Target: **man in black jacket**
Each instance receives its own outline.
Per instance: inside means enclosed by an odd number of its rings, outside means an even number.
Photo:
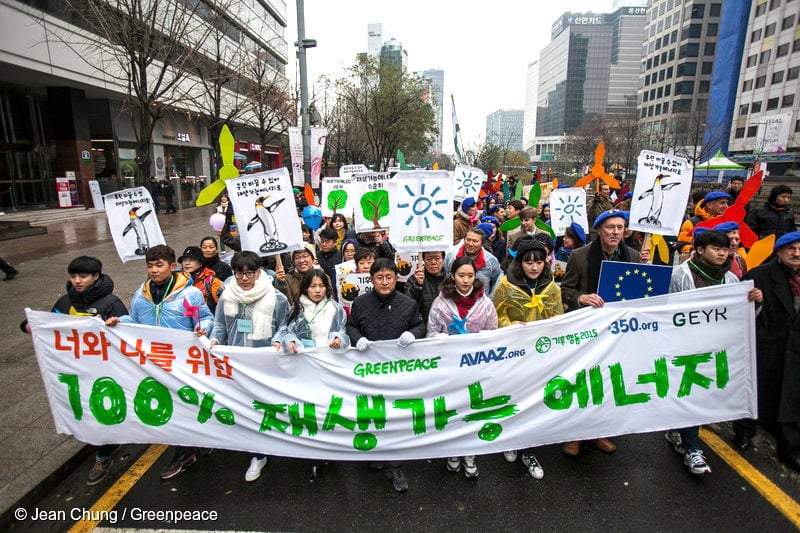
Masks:
[[[398,346],[405,349],[414,339],[425,338],[426,328],[416,301],[396,290],[398,270],[394,262],[386,258],[378,258],[370,268],[370,274],[373,285],[373,291],[357,297],[353,302],[346,329],[352,344],[360,351],[366,350],[372,341],[391,340],[396,339]],[[391,480],[394,488],[398,493],[408,490],[408,481],[399,462],[390,462],[385,469],[386,476]]]
[[[796,231],[791,203],[792,189],[785,185],[776,185],[772,189],[765,205],[750,212],[745,219],[747,224],[761,239],[773,233],[778,238],[786,233]]]
[[[406,281],[405,292],[418,303],[425,324],[427,324],[428,317],[430,309],[432,303],[439,294],[441,284],[447,276],[443,269],[445,253],[444,251],[437,251],[433,252],[427,251],[421,253],[417,268],[413,276]]]
[[[64,314],[83,316],[98,316],[104,320],[113,317],[120,317],[128,314],[128,310],[122,301],[113,293],[114,283],[110,277],[102,273],[102,264],[99,259],[87,256],[81,256],[72,260],[68,266],[69,280],[66,287],[67,293],[59,298],[52,308],[53,312]],[[87,486],[93,486],[99,484],[107,475],[113,463],[112,455],[119,445],[114,444],[107,444],[96,447],[96,462],[88,474]],[[30,334],[30,327],[26,320],[19,326],[23,331]]]

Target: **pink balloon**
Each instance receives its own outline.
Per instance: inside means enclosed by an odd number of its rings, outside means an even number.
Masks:
[[[209,222],[212,228],[217,232],[221,231],[224,226],[226,218],[224,214],[219,213],[215,213],[210,216]]]

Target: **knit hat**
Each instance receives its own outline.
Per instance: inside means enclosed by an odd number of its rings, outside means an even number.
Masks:
[[[618,217],[623,218],[626,222],[629,217],[629,212],[617,209],[611,209],[601,213],[595,220],[593,225],[593,229],[597,229],[599,225],[609,218]]]
[[[800,241],[800,231],[793,231],[785,234],[778,238],[775,242],[773,251],[776,251],[780,248],[787,245]]]
[[[586,234],[582,226],[576,222],[573,221],[569,227],[576,236],[581,242],[584,246],[586,243]]]
[[[461,204],[461,210],[465,213],[470,209],[475,206],[476,203],[474,199],[470,197],[468,197],[463,200]]]
[[[182,255],[178,259],[179,263],[186,259],[194,259],[199,261],[202,263],[204,259],[202,252],[200,248],[196,246],[188,246],[184,251]]]
[[[721,199],[727,199],[728,201],[732,201],[732,197],[728,194],[722,191],[711,191],[704,196],[703,200],[705,203],[716,200]]]
[[[491,236],[495,228],[491,223],[485,222],[483,222],[475,226],[475,228],[482,231],[485,235],[487,239]]]
[[[540,250],[543,254],[547,255],[548,251],[544,245],[540,240],[530,237],[532,238],[526,238],[520,239],[520,241],[517,245],[516,253],[514,257],[522,257],[526,252],[536,250]]]
[[[714,231],[718,231],[723,233],[727,233],[733,231],[739,230],[739,224],[736,222],[726,222],[716,225],[713,229]]]

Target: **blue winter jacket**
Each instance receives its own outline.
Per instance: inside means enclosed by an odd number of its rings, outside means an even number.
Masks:
[[[169,293],[164,298],[159,306],[154,304],[150,290],[150,283],[147,279],[133,296],[129,315],[120,316],[120,322],[141,324],[189,331],[193,331],[197,325],[194,317],[184,315],[188,314],[184,302],[191,306],[199,306],[200,326],[206,330],[206,335],[210,337],[213,326],[213,316],[206,304],[202,292],[192,285],[190,276],[184,272],[174,272],[174,281]]]

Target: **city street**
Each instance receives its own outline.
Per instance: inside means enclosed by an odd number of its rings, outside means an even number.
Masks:
[[[101,257],[105,270],[116,282],[116,292],[126,303],[145,275],[142,260],[121,265],[101,215],[50,226],[49,234],[2,242],[2,255],[20,270],[20,277],[4,285],[7,304],[2,325],[6,348],[0,358],[0,447],[4,504],[0,530],[24,531],[115,530],[317,531],[434,530],[591,530],[595,531],[672,530],[718,531],[727,530],[789,531],[800,525],[800,478],[776,461],[772,438],[760,432],[752,449],[740,454],[729,447],[733,433],[726,423],[720,436],[704,430],[706,455],[714,473],[691,476],[660,433],[616,437],[618,452],[609,456],[587,443],[577,459],[564,456],[559,445],[540,447],[536,452],[546,472],[543,480],[530,479],[521,463],[507,464],[501,454],[478,458],[480,473],[478,481],[446,471],[443,459],[407,463],[410,490],[396,494],[382,474],[365,463],[334,463],[324,466],[319,481],[311,486],[306,479],[308,463],[288,458],[271,458],[260,479],[252,483],[243,481],[250,455],[218,449],[169,483],[160,481],[159,474],[174,452],[159,445],[124,445],[116,454],[112,474],[92,489],[84,483],[95,458],[87,451],[60,463],[32,479],[45,458],[64,446],[83,447],[73,439],[55,433],[29,338],[17,329],[25,307],[47,310],[64,288],[67,262],[79,253]],[[210,231],[207,220],[211,208],[196,208],[158,217],[168,243],[177,249],[197,242]]]

